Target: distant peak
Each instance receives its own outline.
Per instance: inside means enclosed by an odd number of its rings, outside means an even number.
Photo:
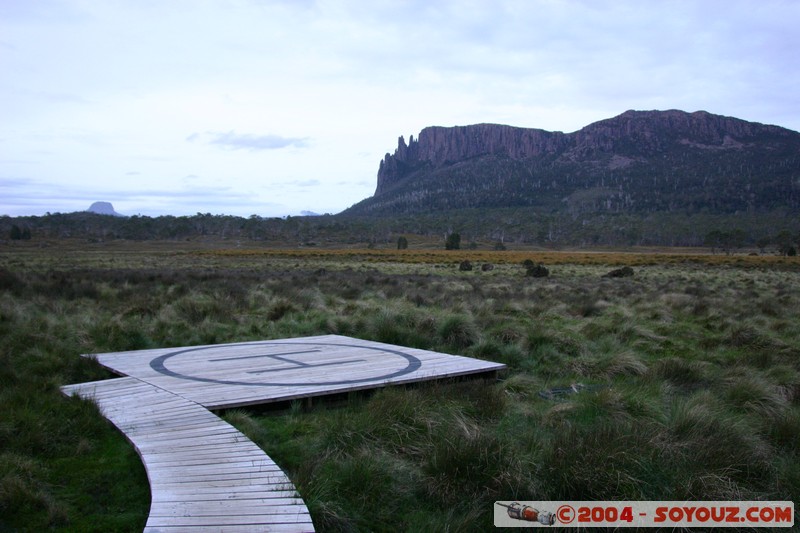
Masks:
[[[99,201],[92,203],[87,211],[93,213],[102,215],[119,216],[124,216],[114,210],[112,203],[103,201]]]

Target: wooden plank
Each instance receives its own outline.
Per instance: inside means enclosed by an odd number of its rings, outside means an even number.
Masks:
[[[220,460],[214,462],[207,459],[200,461],[196,461],[189,459],[178,462],[171,462],[149,463],[160,471],[167,472],[178,471],[182,471],[189,475],[196,475],[199,473],[223,469],[227,472],[238,472],[242,471],[251,472],[267,472],[280,471],[278,465],[271,461],[257,461],[253,460],[241,461],[228,461],[220,454]]]
[[[216,424],[212,426],[195,426],[191,428],[175,427],[171,429],[167,426],[161,426],[146,432],[146,438],[147,442],[152,443],[178,441],[188,442],[196,439],[199,440],[215,438],[236,439],[243,434],[231,426],[221,426]]]
[[[196,463],[200,464],[208,462],[225,463],[243,461],[250,461],[257,462],[263,459],[263,452],[259,451],[261,455],[256,452],[248,450],[244,451],[239,451],[238,446],[227,449],[219,447],[212,450],[194,453],[189,459],[181,452],[160,452],[151,454],[148,458],[148,462],[155,464],[163,464],[167,466],[175,464],[179,465]]]
[[[260,456],[255,453],[250,451],[243,453],[230,452],[222,448],[216,448],[205,453],[199,454],[195,453],[191,457],[187,458],[184,454],[155,454],[149,459],[152,464],[158,463],[162,467],[172,467],[170,466],[183,467],[193,465],[214,464],[237,465],[241,464],[262,465],[272,465],[276,463],[263,457],[263,451]]]
[[[159,496],[152,505],[175,502],[177,498],[193,501],[236,501],[241,502],[256,499],[268,501],[273,500],[278,502],[291,500],[298,505],[302,505],[302,500],[295,491],[265,490],[256,490],[255,486],[250,486],[245,489],[240,487],[224,490],[218,488],[200,487],[193,491],[191,487],[177,487],[169,491],[161,491]],[[270,505],[266,501],[264,505]]]
[[[256,515],[226,515],[211,517],[201,516],[169,517],[155,516],[148,519],[146,526],[149,527],[157,526],[159,527],[170,526],[174,527],[178,526],[190,528],[196,526],[207,526],[212,525],[216,526],[239,525],[258,525],[267,524],[271,525],[280,524],[310,524],[311,522],[307,516],[289,513],[273,515],[268,514]]]
[[[205,458],[211,455],[217,454],[217,456],[237,455],[263,453],[258,447],[248,445],[247,441],[215,446],[214,448],[200,449],[193,450],[193,454],[189,459],[196,458]],[[186,458],[186,449],[178,447],[155,449],[149,456],[156,462],[163,461],[173,461],[177,458],[183,459]]]
[[[151,527],[145,526],[144,533],[175,533],[187,531],[193,533],[302,533],[315,530],[311,523],[303,524],[297,524],[273,524],[266,526],[258,524],[236,525],[231,524],[207,526],[196,526],[188,527],[184,525],[174,525],[176,526],[162,525]]]
[[[200,517],[204,516],[211,517],[229,516],[230,506],[228,501],[204,501],[200,502],[190,501],[183,501],[157,505],[156,511],[150,513],[150,517],[187,517],[191,516]],[[236,511],[239,516],[283,515],[298,516],[297,505],[293,503],[278,505],[266,505],[256,500],[249,500],[245,502],[239,502]]]
[[[227,485],[230,481],[233,486],[241,480],[277,485],[285,485],[285,475],[276,465],[275,469],[254,471],[250,469],[239,469],[229,470],[224,467],[212,469],[197,470],[193,468],[177,469],[153,469],[149,477],[151,484],[159,483],[165,485],[179,483],[183,484],[188,483],[201,484],[205,486]]]
[[[286,490],[289,486],[285,481],[282,472],[277,471],[270,475],[255,475],[244,473],[231,473],[219,472],[215,474],[205,474],[197,476],[177,477],[160,471],[150,478],[151,487],[157,490],[194,487],[195,488],[205,487],[216,488],[225,487],[234,488],[238,486],[255,484],[261,486],[268,491]]]
[[[291,498],[297,500],[298,504],[303,503],[296,491],[276,488],[272,486],[267,486],[252,484],[233,488],[181,486],[173,487],[168,490],[162,486],[158,493],[153,495],[153,502],[162,502],[175,501],[177,497],[186,500],[188,495],[192,501],[223,500],[245,500],[254,498],[273,499]]]

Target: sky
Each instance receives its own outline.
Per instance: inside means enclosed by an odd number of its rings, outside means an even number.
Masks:
[[[379,160],[397,147],[398,136],[416,136],[423,127],[495,123],[568,132],[632,109],[701,110],[800,131],[800,1],[754,0],[318,0],[0,0],[0,215],[20,216],[85,210],[95,201],[108,201],[122,214],[151,216],[205,213],[265,217],[318,213],[337,213],[374,193]]]

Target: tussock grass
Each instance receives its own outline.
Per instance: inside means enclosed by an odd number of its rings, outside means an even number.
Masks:
[[[646,377],[657,383],[666,383],[672,386],[691,390],[711,385],[718,377],[713,365],[705,361],[688,360],[678,357],[665,357],[654,361],[648,370]]]
[[[65,525],[67,512],[64,505],[59,503],[41,480],[47,470],[37,462],[25,456],[9,453],[5,453],[0,456],[0,511],[7,514],[24,510],[30,513],[40,513],[46,517],[46,523],[56,526]]]
[[[647,365],[640,356],[630,351],[613,351],[609,355],[599,358],[585,357],[571,362],[570,366],[579,376],[598,379],[611,380],[619,376],[642,376],[649,370]]]
[[[475,421],[468,418],[456,410],[452,410],[440,424],[434,427],[429,437],[430,443],[425,453],[422,468],[424,493],[427,497],[435,499],[445,506],[457,506],[465,500],[478,501],[484,500],[507,486],[513,490],[519,481],[515,472],[520,470],[510,447],[506,447],[499,437],[482,429]]]
[[[455,350],[462,350],[467,348],[476,342],[478,338],[477,329],[471,316],[459,314],[452,314],[442,318],[440,323],[437,328],[437,332],[443,343]]]
[[[0,408],[0,529],[140,531],[147,513],[147,484],[140,462],[126,441],[105,422],[91,403],[61,397],[58,385],[110,377],[80,353],[253,340],[334,333],[499,361],[510,366],[498,384],[468,381],[381,390],[371,395],[353,395],[345,403],[271,414],[235,409],[224,416],[266,450],[289,474],[309,506],[319,531],[482,531],[491,527],[492,503],[499,499],[795,499],[800,492],[800,275],[796,262],[759,257],[735,261],[719,256],[458,251],[320,250],[232,250],[174,252],[129,249],[107,257],[69,249],[56,262],[47,250],[0,255]],[[523,259],[549,265],[550,278],[525,278]],[[546,400],[539,392],[578,383],[588,386],[573,394]],[[604,279],[599,276],[623,264],[637,267],[632,279]],[[493,271],[458,272],[461,260],[497,265]]]
[[[674,404],[668,425],[670,437],[662,443],[664,451],[670,458],[687,466],[683,475],[690,478],[692,473],[723,477],[747,492],[755,492],[766,488],[765,481],[775,477],[774,448],[759,430],[759,420],[730,412],[724,405],[711,398],[704,392]],[[696,500],[700,494],[689,492],[688,496]],[[692,485],[688,483],[688,490],[692,491]]]

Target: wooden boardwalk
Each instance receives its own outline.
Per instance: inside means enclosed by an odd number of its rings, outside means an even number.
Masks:
[[[472,374],[493,373],[506,367],[497,363],[333,335],[314,337],[89,355],[114,372],[128,377],[61,387],[64,393],[94,399],[103,413],[131,441],[143,461],[151,487],[151,508],[145,532],[302,532],[315,530],[307,509],[290,480],[272,460],[247,437],[208,410],[281,401]]]
[[[94,399],[102,412],[132,443],[144,463],[151,489],[151,508],[144,532],[148,533],[188,531],[195,532],[305,532],[314,530],[308,510],[291,482],[276,464],[257,446],[244,435],[202,406],[134,378],[128,377],[63,387],[64,394]]]

